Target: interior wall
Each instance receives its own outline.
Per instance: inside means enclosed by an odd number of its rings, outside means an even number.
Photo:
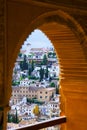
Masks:
[[[85,79],[86,74],[87,74],[85,66],[86,62],[85,63],[85,58],[82,46],[78,37],[76,37],[76,33],[75,35],[70,28],[66,25],[64,25],[56,23],[52,23],[48,24],[41,25],[40,28],[49,38],[53,44],[57,53],[60,67],[60,93],[61,97],[60,98],[61,102],[60,106],[61,110],[61,115],[66,115],[67,119],[67,123],[61,127],[61,130],[69,130],[78,129],[82,130],[82,129],[86,130],[86,117],[84,120],[83,118],[79,119],[79,117],[83,117],[85,114],[85,118],[87,115],[82,111],[85,111],[85,108],[87,104],[85,102],[86,98],[81,98],[82,95],[83,96],[84,92],[86,92],[87,91],[84,85]],[[79,110],[77,111],[78,106],[79,106]],[[76,123],[75,121],[76,119]],[[72,125],[73,123],[73,127]]]
[[[0,103],[2,110],[1,112],[4,113],[4,118],[3,122],[4,126],[3,128],[6,128],[6,114],[7,108],[11,94],[11,86],[12,72],[16,58],[23,42],[32,31],[38,27],[44,32],[46,33],[46,34],[52,42],[55,48],[59,58],[60,66],[61,70],[60,77],[60,82],[61,102],[61,106],[62,114],[65,114],[67,117],[67,122],[65,126],[60,129],[64,129],[69,130],[86,130],[87,126],[86,124],[87,120],[86,118],[87,116],[86,108],[87,104],[87,86],[86,88],[87,82],[86,80],[87,76],[87,62],[86,47],[87,39],[84,31],[78,22],[71,15],[74,12],[67,13],[66,12],[56,8],[56,9],[48,7],[35,5],[28,3],[24,3],[10,0],[5,2],[3,5],[1,1],[2,8],[0,8],[1,15],[0,20],[0,28],[2,33],[0,34],[1,40],[0,48],[1,48],[0,54],[1,58],[0,61],[0,66],[2,69],[0,70],[1,74],[0,87],[0,95],[1,99]],[[57,23],[56,26],[51,23],[48,27],[46,26],[40,26],[44,24],[50,24],[48,23],[53,22]],[[47,30],[50,30],[51,26],[52,28],[51,33],[48,33]],[[3,7],[5,12],[2,11]],[[3,94],[4,96],[4,103],[3,100]],[[58,27],[57,30],[56,29],[55,31],[56,27]],[[79,107],[79,110],[76,109]],[[58,32],[54,32],[58,30]],[[3,35],[5,32],[5,36]],[[57,10],[59,11],[54,11]],[[62,32],[61,30],[62,27]],[[60,34],[61,31],[61,36]]]

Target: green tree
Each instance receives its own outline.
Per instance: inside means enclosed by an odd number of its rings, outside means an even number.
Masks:
[[[15,115],[12,115],[12,122],[15,123],[16,123]]]
[[[23,61],[20,61],[20,67],[22,71],[23,69]]]
[[[41,66],[39,73],[40,73],[40,81],[42,81],[44,77],[44,70]]]
[[[12,122],[15,123],[19,123],[19,117],[18,119],[17,109],[14,110],[16,110],[16,114],[12,116]]]
[[[21,83],[18,81],[14,81],[13,79],[12,84],[14,86],[19,85]]]
[[[33,72],[34,68],[34,61],[32,59],[31,65],[31,69]]]
[[[30,76],[32,71],[32,70],[29,66],[28,73],[29,77]]]
[[[28,67],[27,58],[25,54],[24,57],[23,61],[20,62],[20,67],[22,71],[24,70],[28,70]]]
[[[31,63],[29,63],[28,68],[28,75],[31,76],[31,74],[34,69],[34,62],[33,59]]]
[[[45,77],[46,78],[48,78],[48,67],[46,65]]]
[[[32,103],[32,99],[28,98],[27,97],[27,102],[30,103]]]
[[[26,55],[24,55],[23,67],[23,70],[28,70],[28,66],[27,59]]]
[[[10,122],[8,123],[12,122],[12,115],[8,112],[7,118],[7,122]]]
[[[22,57],[22,53],[20,53],[17,55],[21,58]]]
[[[47,65],[48,62],[46,54],[43,56],[43,65]]]
[[[15,114],[16,123],[20,123],[19,122],[17,111],[17,108],[16,110],[16,116]]]
[[[56,57],[56,53],[54,52],[53,54],[53,58]]]
[[[53,87],[55,87],[55,83],[53,82],[51,82],[50,86]]]
[[[49,82],[53,81],[52,80],[52,77],[49,77]]]
[[[59,94],[59,90],[57,86],[56,87],[56,94]]]
[[[52,52],[49,52],[48,55],[49,58],[53,57],[52,56]]]

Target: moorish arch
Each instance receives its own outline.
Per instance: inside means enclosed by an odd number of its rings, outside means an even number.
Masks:
[[[50,22],[50,24],[52,23],[56,23],[56,25],[63,25],[68,26],[66,27],[70,29],[73,34],[74,32],[74,34],[79,41],[82,46],[86,46],[87,42],[87,38],[85,33],[81,26],[80,25],[73,17],[61,10],[57,10],[59,11],[55,11],[44,13],[44,14],[39,16],[30,23],[29,22],[29,26],[27,26],[25,30],[26,30],[20,38],[20,40],[18,42],[16,47],[15,48],[14,54],[13,57],[13,62],[14,64],[14,60],[15,60],[20,49],[23,43],[26,39],[35,29],[39,28],[44,24],[48,24],[48,27]],[[57,30],[56,27],[55,30]]]
[[[30,23],[26,30],[24,34],[20,39],[20,40],[15,48],[15,50],[12,58],[11,63],[9,67],[9,83],[11,83],[12,76],[12,72],[15,61],[22,44],[29,34],[31,34],[31,32],[38,28],[46,34],[47,36],[51,41],[52,42],[59,60],[60,68],[60,77],[61,105],[62,115],[63,113],[67,116],[68,122],[66,126],[67,130],[70,130],[72,122],[74,122],[72,129],[73,130],[76,125],[78,129],[78,122],[80,126],[79,116],[81,116],[81,113],[77,112],[77,115],[76,112],[77,102],[82,101],[84,106],[86,105],[84,101],[87,97],[84,95],[83,95],[85,91],[87,91],[85,87],[86,84],[87,70],[86,66],[87,62],[85,59],[86,55],[86,53],[84,53],[84,46],[86,46],[87,39],[85,34],[83,30],[79,24],[77,23],[75,19],[66,13],[60,10],[57,11],[49,12],[42,15],[37,18]],[[83,106],[80,107],[81,111],[83,111]],[[75,123],[74,119],[77,119],[77,124]],[[87,121],[84,121],[84,127],[84,129],[86,124],[85,123]],[[84,99],[80,100],[80,99],[82,95]],[[8,98],[9,97],[10,99],[11,94],[11,93],[10,92]],[[8,91],[11,92],[11,86]],[[69,104],[72,102],[71,107]],[[73,108],[73,113],[72,110],[72,106]],[[87,116],[87,112],[85,115]],[[87,119],[82,119],[85,120],[87,120]]]

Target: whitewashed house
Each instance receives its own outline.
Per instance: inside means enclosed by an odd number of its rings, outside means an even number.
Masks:
[[[30,83],[30,80],[27,78],[20,81],[20,86],[24,86],[28,87]]]

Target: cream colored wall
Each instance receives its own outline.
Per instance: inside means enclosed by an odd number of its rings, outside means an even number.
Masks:
[[[38,100],[43,101],[50,101],[51,96],[52,98],[52,93],[55,93],[55,88],[52,88],[52,90],[47,89],[49,88],[45,88],[43,89],[39,89],[37,92],[37,96]],[[46,97],[47,95],[47,99]],[[41,97],[43,98],[40,98]]]

